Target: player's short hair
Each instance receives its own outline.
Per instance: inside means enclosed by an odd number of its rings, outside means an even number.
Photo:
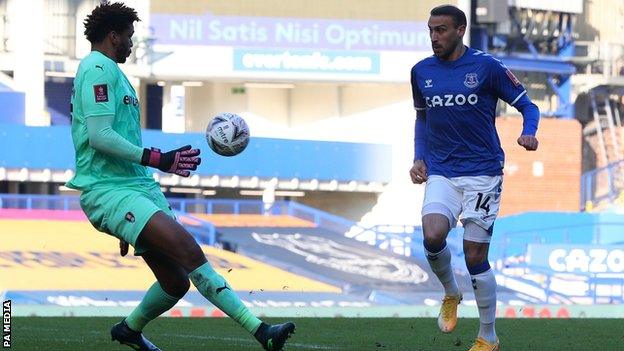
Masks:
[[[443,5],[433,8],[430,12],[430,16],[448,16],[452,17],[456,28],[462,25],[467,25],[467,21],[465,13],[457,7],[452,5]]]
[[[126,30],[136,21],[140,21],[137,12],[132,8],[128,7],[122,3],[110,3],[106,1],[97,6],[92,12],[84,21],[85,30],[84,33],[87,39],[92,43],[99,43],[103,41],[107,34],[112,31],[119,32]]]

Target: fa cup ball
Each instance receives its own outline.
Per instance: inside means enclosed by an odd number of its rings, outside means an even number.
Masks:
[[[248,146],[250,135],[248,125],[242,117],[233,113],[221,113],[213,118],[206,128],[206,139],[209,146],[215,153],[224,156],[233,156],[242,152]]]

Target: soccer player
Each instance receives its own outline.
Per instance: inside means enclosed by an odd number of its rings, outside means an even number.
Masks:
[[[213,270],[201,249],[192,236],[177,222],[171,209],[147,167],[152,167],[187,178],[200,163],[200,151],[188,145],[168,152],[142,147],[139,103],[135,91],[117,64],[125,62],[131,51],[134,22],[139,20],[136,11],[120,3],[103,3],[95,8],[84,22],[86,38],[92,43],[92,51],[80,63],[74,83],[72,98],[72,138],[75,146],[76,174],[66,185],[82,191],[80,202],[83,210],[94,227],[119,239],[122,256],[127,253],[127,242],[135,248],[135,255],[141,255],[158,280],[148,290],[140,304],[122,321],[111,328],[112,339],[138,350],[160,350],[143,336],[142,330],[149,322],[174,306],[190,287],[189,279],[203,296],[229,316],[257,339],[265,350],[281,350],[287,339],[296,329],[293,323],[266,325],[249,311],[222,276]]]
[[[516,143],[528,150],[536,150],[538,146],[536,135],[540,111],[531,101],[521,83],[500,61],[489,55],[463,45],[462,38],[466,29],[466,16],[459,8],[444,4],[431,10],[428,22],[433,55],[417,63],[411,70],[411,84],[417,117],[415,125],[415,159],[409,174],[414,184],[426,183],[422,213],[422,221],[426,256],[432,270],[443,285],[445,293],[438,318],[438,326],[445,333],[451,333],[457,324],[457,307],[462,299],[451,265],[451,254],[445,240],[449,230],[455,226],[460,215],[464,227],[463,244],[466,265],[470,274],[480,318],[480,326],[477,339],[470,351],[499,351],[499,341],[494,328],[496,305],[496,281],[488,261],[488,251],[494,222],[499,209],[504,161],[504,155],[495,126],[495,109],[499,98],[516,108],[523,116],[523,129]]]

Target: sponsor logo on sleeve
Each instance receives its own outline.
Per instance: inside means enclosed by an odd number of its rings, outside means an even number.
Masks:
[[[93,85],[95,100],[96,103],[104,102],[108,102],[109,101],[108,94],[108,89],[106,84],[102,84],[98,85]]]
[[[521,83],[513,73],[508,69],[507,68],[506,73],[508,77],[516,87],[520,86],[521,84]]]

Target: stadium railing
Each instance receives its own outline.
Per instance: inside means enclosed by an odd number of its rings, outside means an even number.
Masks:
[[[584,173],[581,177],[581,200],[580,207],[582,211],[588,211],[596,208],[606,202],[614,202],[617,198],[621,196],[624,191],[624,160],[620,160],[612,163],[604,167],[595,169]]]
[[[80,200],[78,196],[45,195],[27,194],[0,194],[0,208],[27,209],[38,209],[61,210],[80,210]]]
[[[576,244],[580,245],[595,244],[599,245],[604,244],[617,243],[613,241],[614,233],[620,231],[624,223],[615,221],[603,222],[564,225],[550,226],[545,226],[538,229],[507,231],[502,231],[496,232],[496,239],[492,241],[489,253],[489,257],[492,262],[515,256],[525,255],[529,246],[533,244]]]
[[[575,272],[557,273],[544,267],[522,263],[507,264],[497,269],[497,280],[498,284],[532,297],[542,303],[565,304],[585,304],[624,303],[624,280],[619,276],[611,276],[607,274],[584,272]]]
[[[293,216],[314,223],[316,227],[345,235],[354,226],[360,228],[359,236],[367,238],[365,239],[354,237],[354,239],[366,242],[381,249],[386,249],[405,256],[410,256],[413,250],[411,246],[412,236],[421,233],[420,227],[378,225],[370,227],[361,227],[354,222],[339,216],[335,215],[292,201],[277,201],[270,206],[266,206],[262,201],[256,200],[199,199],[178,199],[170,198],[169,201],[172,207],[183,212],[214,214],[219,213],[242,214],[283,215]]]
[[[0,209],[46,210],[65,211],[81,211],[79,196],[55,195],[17,194],[0,194]],[[181,222],[186,225],[190,233],[198,240],[200,244],[213,245],[216,243],[216,231],[214,225],[201,219],[193,217],[185,213],[179,213],[178,216]]]

